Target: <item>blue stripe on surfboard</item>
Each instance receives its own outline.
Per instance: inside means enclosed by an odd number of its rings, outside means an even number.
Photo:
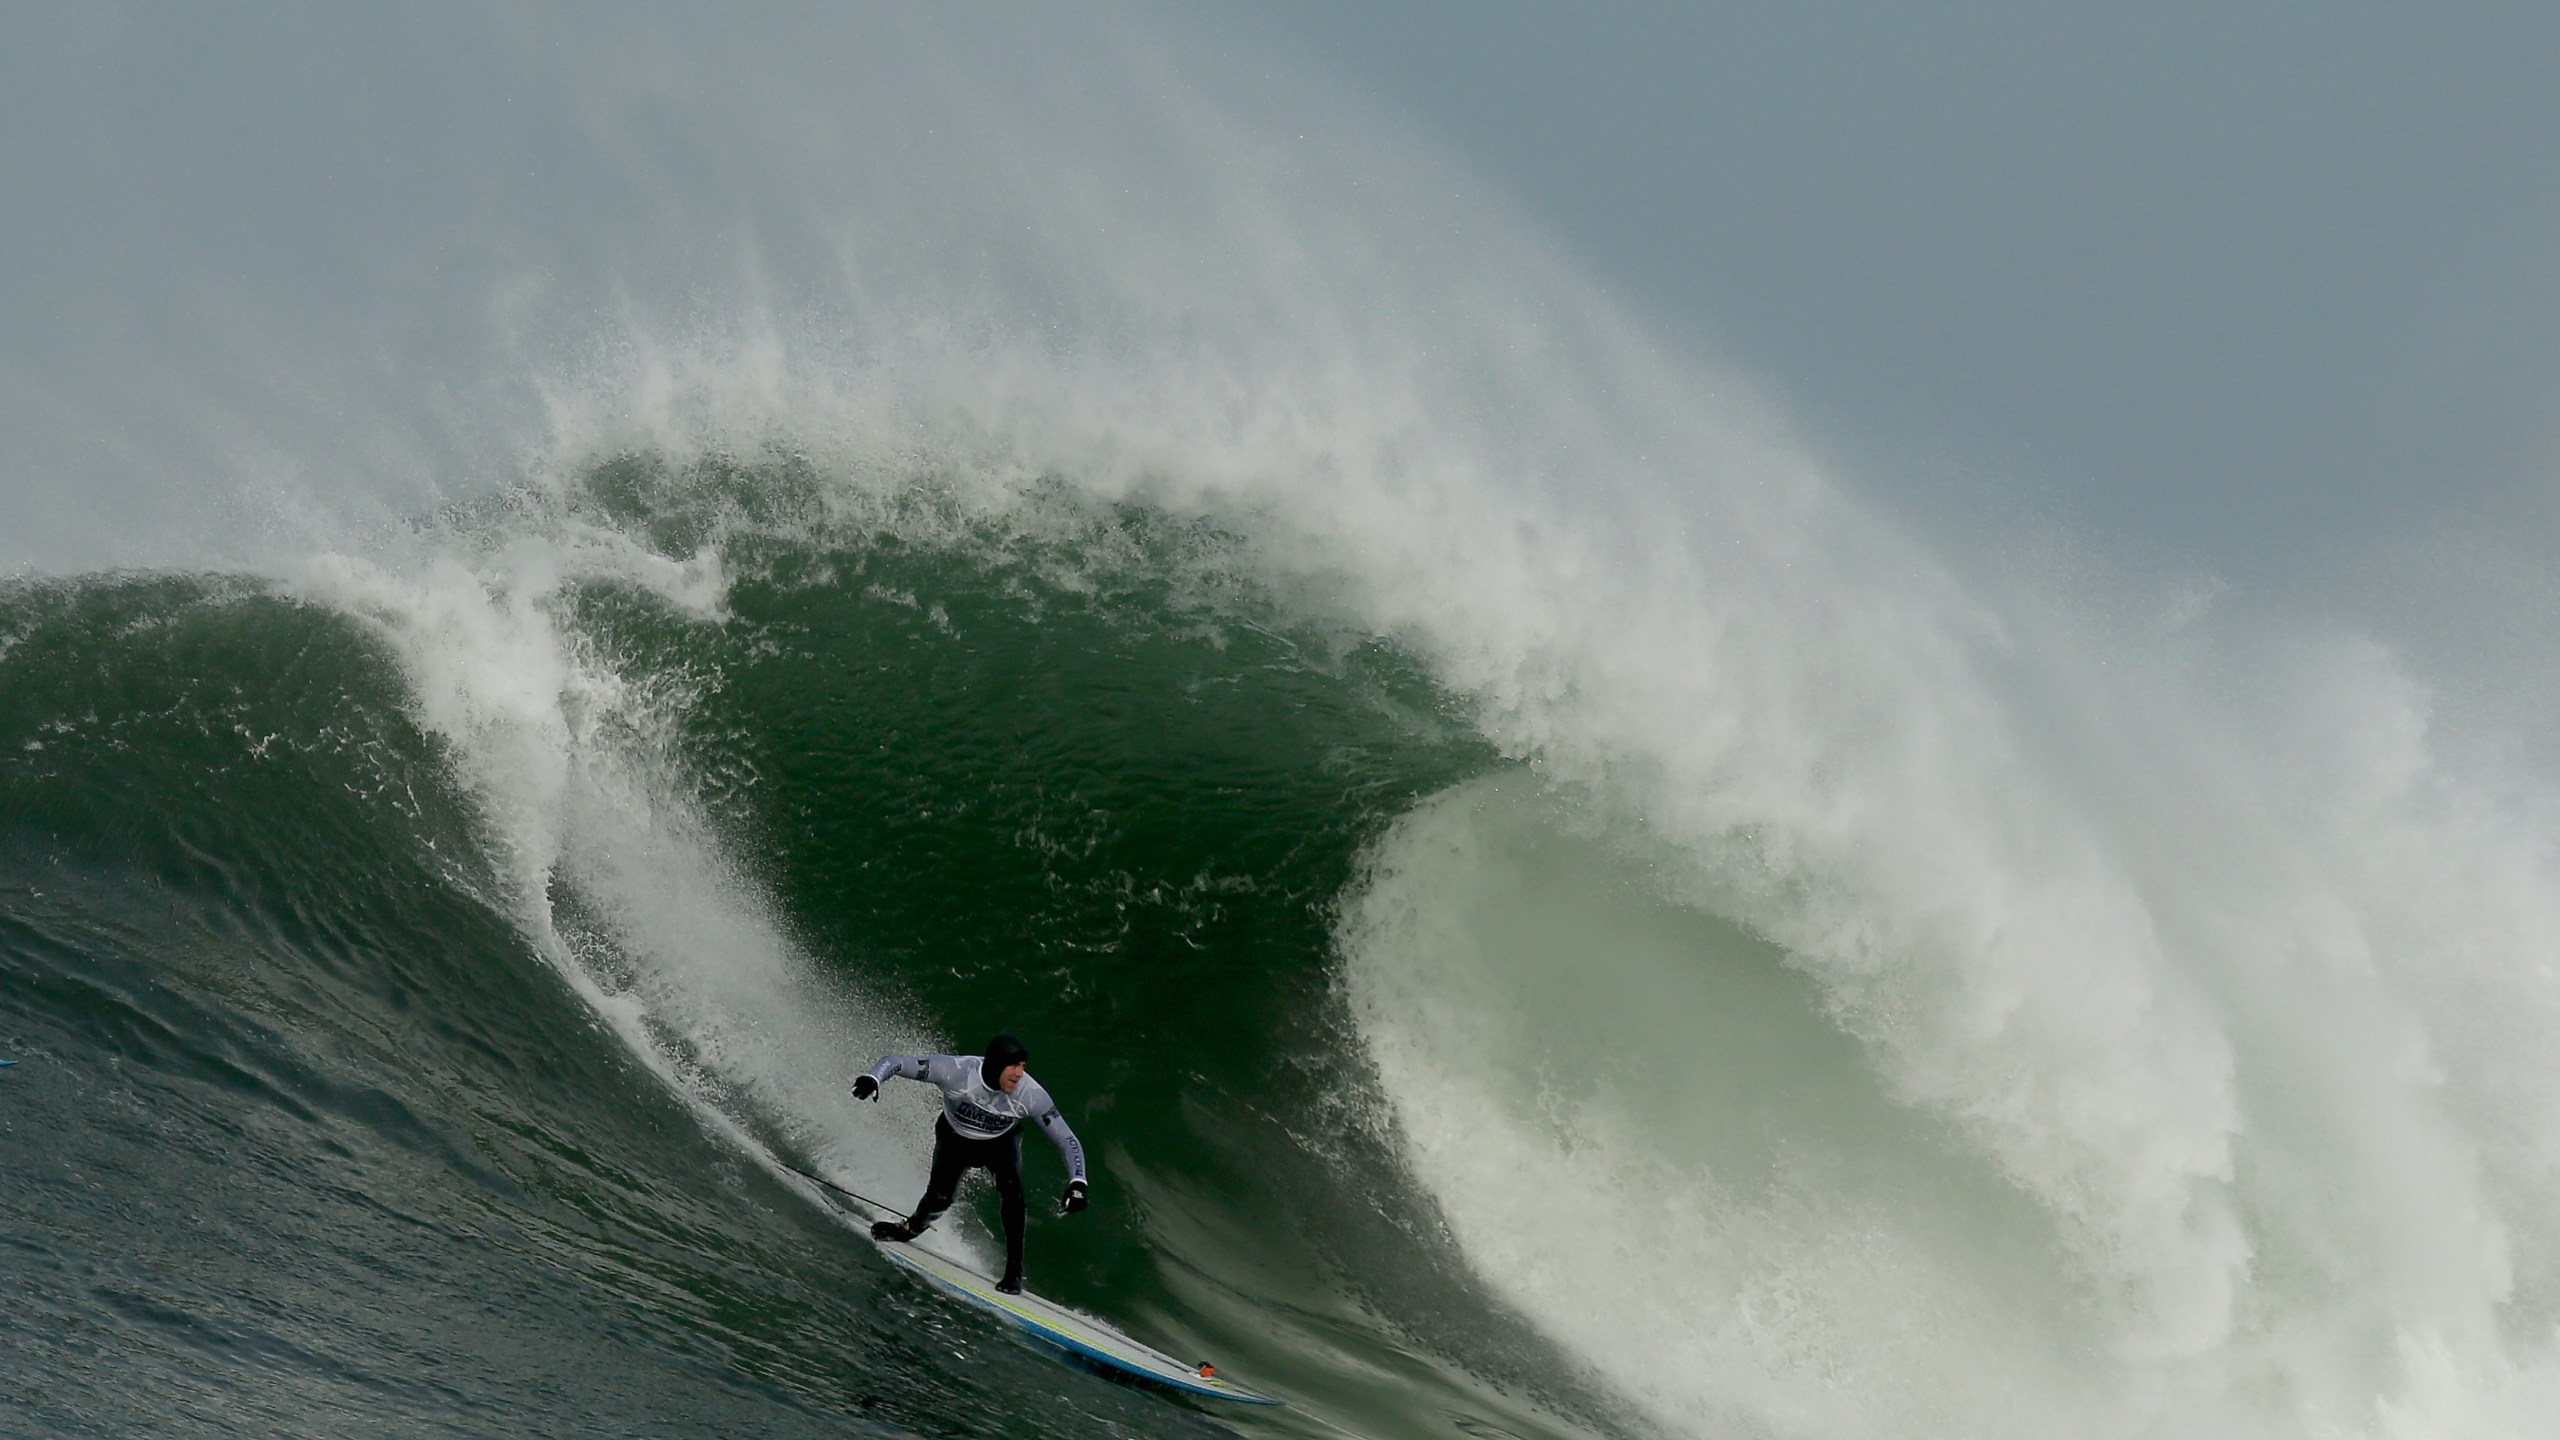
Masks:
[[[1111,1342],[1088,1338],[1010,1304],[996,1292],[978,1290],[958,1282],[891,1243],[880,1246],[884,1254],[943,1289],[1014,1322],[1018,1328],[1043,1341],[1126,1374],[1196,1396],[1256,1405],[1279,1406],[1285,1402],[1256,1393],[1223,1378],[1204,1382],[1169,1357],[1160,1357],[1167,1368],[1158,1368],[1124,1352],[1104,1347]]]

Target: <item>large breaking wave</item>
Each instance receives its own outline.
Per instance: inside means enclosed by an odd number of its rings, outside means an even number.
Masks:
[[[289,523],[206,562],[20,580],[0,600],[0,801],[17,1277],[5,1399],[47,1429],[472,1430],[673,1414],[701,1427],[1163,1433],[1196,1418],[1038,1364],[896,1284],[787,1164],[893,1194],[920,1180],[921,1102],[857,1109],[842,1087],[873,1054],[1021,1026],[1099,1157],[1105,1204],[1035,1236],[1035,1283],[1287,1393],[1303,1415],[1365,1433],[2526,1435],[2560,1404],[2560,1006],[2550,777],[2440,720],[2429,681],[2379,644],[2197,588],[1924,543],[1832,478],[1732,380],[1670,353],[1488,204],[1440,194],[1433,157],[1368,138],[1356,106],[1304,117],[1323,158],[1272,137],[1295,92],[1238,80],[1159,36],[889,32],[855,83],[749,29],[691,60],[733,83],[685,112],[660,23],[619,36],[548,20],[490,42],[631,183],[596,202],[642,227],[680,184],[616,148],[673,111],[716,152],[748,156],[741,240],[678,204],[658,236],[561,240],[545,196],[488,182],[491,233],[549,258],[426,410],[319,427],[251,398],[258,455],[293,454]],[[461,501],[360,524],[353,492],[413,463]],[[850,164],[830,135],[889,136],[949,88],[973,120]],[[556,30],[625,65],[537,59]]]

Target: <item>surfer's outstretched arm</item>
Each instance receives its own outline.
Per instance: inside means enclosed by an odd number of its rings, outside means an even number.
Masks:
[[[858,1099],[876,1099],[882,1082],[890,1078],[903,1078],[937,1084],[947,1090],[956,1078],[957,1057],[943,1056],[888,1055],[884,1057],[866,1074],[857,1079],[852,1090]]]
[[[902,1055],[890,1055],[882,1058],[868,1073],[874,1081],[884,1081],[893,1077],[921,1081],[931,1080],[932,1061],[943,1057]]]
[[[1057,1146],[1069,1170],[1072,1181],[1081,1185],[1088,1178],[1081,1144],[1054,1103],[1049,1103],[1033,1116],[1034,1121]]]

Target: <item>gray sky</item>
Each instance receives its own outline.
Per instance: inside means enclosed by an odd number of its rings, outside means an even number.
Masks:
[[[1767,380],[1863,470],[1992,487],[2113,538],[2249,574],[2289,543],[2400,525],[2458,495],[2552,477],[2560,357],[2560,7],[2532,4],[2083,6],[1985,0],[1926,6],[1697,4],[1375,6],[1352,0],[1306,0],[1287,9],[1287,27],[1513,191],[1638,309]]]
[[[1298,3],[1273,11],[1168,5],[1139,12],[1182,39],[1188,59],[1285,92],[1344,86],[1508,196],[1633,314],[1768,384],[1866,489],[1939,521],[1983,508],[2053,517],[2104,542],[2247,578],[2479,507],[2531,510],[2553,474],[2560,326],[2560,9],[2544,5],[1655,5]],[[386,14],[278,2],[213,9],[16,8],[0,27],[0,481],[18,523],[0,529],[0,565],[114,555],[102,537],[196,526],[200,501],[264,467],[274,485],[330,487],[327,466],[407,477],[401,496],[468,482],[474,438],[523,420],[528,398],[507,382],[512,304],[599,315],[655,273],[678,277],[752,230],[768,257],[791,252],[797,198],[850,208],[948,179],[981,51],[996,95],[1047,82],[1061,105],[1114,77],[1079,73],[1073,17],[1027,39],[1005,11],[959,12],[916,64],[874,54],[896,8],[776,7],[741,18],[669,7],[559,6],[538,23],[503,5]],[[1128,146],[1095,121],[1087,154]]]

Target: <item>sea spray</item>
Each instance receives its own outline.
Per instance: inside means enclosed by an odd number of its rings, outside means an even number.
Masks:
[[[451,745],[459,775],[479,799],[529,941],[660,1076],[717,1127],[762,1127],[803,1146],[817,1140],[841,1175],[875,1191],[905,1193],[923,1182],[913,1145],[842,1146],[860,1133],[847,1092],[866,1052],[925,1048],[913,1027],[810,969],[760,894],[691,804],[691,784],[674,749],[674,729],[692,699],[685,673],[636,674],[619,667],[576,622],[581,590],[624,589],[683,624],[718,625],[725,584],[716,550],[704,548],[679,564],[607,528],[568,517],[502,532],[495,543],[471,526],[415,534],[402,557],[317,554],[288,569],[295,593],[364,618],[384,637],[410,677],[422,726]]]

